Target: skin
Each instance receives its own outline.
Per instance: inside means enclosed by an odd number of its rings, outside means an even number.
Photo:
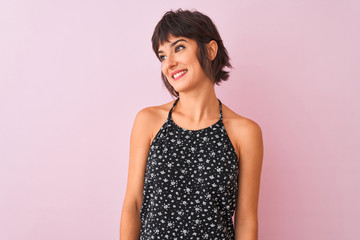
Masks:
[[[188,38],[170,36],[168,41],[159,47],[162,71],[172,85],[179,94],[180,99],[172,113],[172,120],[181,127],[192,130],[196,130],[207,127],[217,122],[219,118],[219,105],[215,92],[214,85],[204,72],[196,56],[197,46],[196,41]],[[255,121],[239,115],[222,103],[223,117],[223,123],[236,152],[240,165],[238,183],[239,189],[237,206],[235,212],[235,240],[258,240],[258,204],[263,154],[263,148],[262,131],[260,127]],[[147,156],[151,143],[165,121],[169,111],[175,100],[162,105],[146,107],[138,112],[135,118],[130,138],[130,155],[126,194],[123,205],[120,228],[120,240],[139,239],[140,229],[141,224],[139,215],[143,196],[143,186]],[[214,59],[217,53],[217,45],[216,41],[210,41],[207,46],[210,61]],[[177,80],[172,79],[172,72],[179,70],[186,69],[187,73]],[[170,44],[180,39],[186,40],[177,42],[174,46]]]

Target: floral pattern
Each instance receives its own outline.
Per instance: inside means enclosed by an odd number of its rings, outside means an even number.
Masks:
[[[185,239],[209,239],[213,240],[228,239],[235,239],[235,233],[232,218],[236,207],[238,188],[238,181],[239,163],[233,146],[226,132],[222,119],[221,102],[218,98],[220,109],[220,120],[209,127],[197,130],[188,130],[177,125],[171,118],[171,113],[179,99],[177,98],[169,112],[168,117],[156,135],[150,147],[146,165],[143,193],[143,200],[140,211],[141,226],[140,233],[140,240],[161,239],[170,239],[174,240]]]

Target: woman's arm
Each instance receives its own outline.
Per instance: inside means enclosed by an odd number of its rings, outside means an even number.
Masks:
[[[239,188],[238,195],[237,205],[235,213],[235,240],[258,240],[258,204],[260,184],[260,180],[263,156],[263,145],[262,132],[260,126],[255,122],[247,118],[246,124],[242,124],[238,129],[237,140],[239,147],[238,147],[240,154],[240,165],[238,183]]]
[[[151,129],[149,126],[149,119],[150,113],[149,108],[143,108],[136,116],[130,138],[130,154],[127,184],[127,188],[122,210],[120,226],[120,240],[137,240],[139,239],[141,223],[140,220],[140,211],[143,198],[143,192],[144,176],[147,157],[150,146],[151,134],[152,134]]]

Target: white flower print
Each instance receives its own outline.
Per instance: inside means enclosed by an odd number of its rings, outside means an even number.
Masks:
[[[231,218],[236,208],[237,181],[239,165],[236,154],[228,136],[222,121],[221,103],[219,99],[220,113],[220,121],[207,128],[196,130],[188,130],[181,128],[172,121],[171,112],[176,104],[176,100],[165,122],[152,142],[148,154],[146,166],[143,193],[143,199],[140,212],[141,227],[139,240],[160,239],[185,240],[195,240],[199,239],[216,240],[224,239],[235,240],[235,233]]]

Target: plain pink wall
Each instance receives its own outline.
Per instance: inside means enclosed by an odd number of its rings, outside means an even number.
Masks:
[[[167,1],[89,1],[85,0],[57,1],[13,0],[0,2],[0,240],[66,240],[118,240],[121,210],[126,188],[130,133],[135,115],[142,108],[153,105],[159,105],[172,100],[160,81],[160,65],[151,48],[151,37],[153,29],[166,10],[179,8],[196,9],[210,16],[216,24],[228,50],[234,67],[229,81],[216,88],[218,98],[239,114],[254,120],[262,127],[264,140],[264,157],[259,206],[259,240],[359,239],[360,196],[359,183],[360,179],[359,128],[360,117],[359,100],[360,26],[359,1],[285,1],[225,1],[182,1],[178,4]]]

